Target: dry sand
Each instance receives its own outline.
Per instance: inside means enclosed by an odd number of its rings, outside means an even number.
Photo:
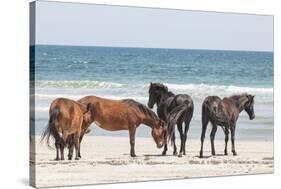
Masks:
[[[181,158],[172,155],[172,148],[169,147],[167,156],[161,156],[162,149],[157,149],[155,144],[151,138],[136,138],[136,153],[137,157],[133,158],[129,156],[129,139],[125,137],[101,137],[85,136],[81,145],[81,151],[82,159],[78,160],[74,160],[54,161],[56,151],[48,148],[45,143],[40,143],[38,138],[36,138],[36,154],[35,152],[36,162],[32,160],[29,165],[35,165],[36,173],[36,187],[45,187],[105,183],[128,182],[152,180],[175,179],[203,177],[232,175],[249,174],[273,173],[273,141],[236,141],[236,149],[239,156],[233,156],[230,150],[231,148],[229,141],[229,156],[223,156],[224,145],[224,141],[215,140],[215,143],[217,156],[210,156],[210,143],[208,138],[205,140],[204,151],[205,158],[201,159],[198,157],[200,146],[200,140],[187,140],[187,155]],[[67,157],[67,151],[65,151],[65,157]]]

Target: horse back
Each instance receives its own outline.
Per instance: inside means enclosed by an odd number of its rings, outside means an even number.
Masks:
[[[128,129],[129,122],[128,115],[128,109],[129,109],[128,105],[120,100],[114,100],[93,96],[87,96],[77,101],[80,103],[87,106],[89,104],[91,104],[94,108],[91,110],[95,118],[94,122],[100,127],[111,131]]]
[[[59,113],[56,121],[56,125],[57,129],[65,131],[69,133],[74,133],[81,130],[82,123],[83,119],[83,113],[85,112],[86,108],[82,105],[72,100],[64,98],[56,98],[52,103],[50,107],[49,114],[51,115],[53,111],[55,111],[59,110]]]
[[[235,101],[230,97],[227,97],[223,98],[222,102],[226,108],[226,111],[227,109],[229,115],[235,115],[233,116],[238,117],[239,113],[240,113]]]

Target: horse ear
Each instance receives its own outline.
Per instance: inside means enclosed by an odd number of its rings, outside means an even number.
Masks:
[[[254,99],[254,95],[249,94],[249,95],[246,96],[251,100]]]

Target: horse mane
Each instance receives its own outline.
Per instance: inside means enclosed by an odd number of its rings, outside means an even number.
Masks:
[[[236,94],[229,97],[234,98],[239,98],[243,96],[247,96],[249,94],[247,93],[243,93],[241,94]]]
[[[171,96],[175,96],[175,94],[173,92],[169,91],[168,92],[168,96],[170,97]]]
[[[151,117],[155,120],[159,120],[159,119],[155,113],[154,112],[144,105],[132,99],[123,99],[125,100],[121,100],[126,103],[130,106],[136,107],[142,112],[146,115]]]
[[[155,86],[162,89],[168,96],[168,97],[172,96],[176,96],[175,95],[173,92],[169,91],[167,86],[161,83],[153,83],[153,86]]]
[[[166,92],[168,92],[168,90],[167,86],[163,85],[165,84],[159,83],[153,83],[151,84],[155,87],[157,87],[161,89]]]
[[[249,100],[247,96],[249,95],[247,93],[243,93],[239,95],[232,95],[230,98],[234,100],[235,102],[236,100],[236,103],[239,107],[240,110],[244,105],[244,103],[245,103]],[[241,97],[245,97],[246,99],[246,101],[241,99],[243,98]]]
[[[230,96],[230,98],[232,98],[236,100],[240,99],[241,97],[245,97],[249,94],[245,93],[243,93],[239,95],[238,94]]]

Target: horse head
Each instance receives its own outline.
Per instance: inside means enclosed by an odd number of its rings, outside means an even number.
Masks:
[[[149,94],[148,107],[152,109],[155,103],[157,103],[159,101],[162,94],[162,93],[166,93],[168,92],[168,88],[164,85],[160,83],[150,83],[149,92]]]
[[[244,110],[246,111],[249,116],[250,120],[253,120],[255,118],[254,107],[254,96],[252,95],[248,95],[246,96],[248,100],[247,101],[244,106]]]
[[[165,136],[164,138],[165,132],[165,127],[164,129],[165,124],[164,121],[160,120],[159,120],[157,124],[157,125],[152,128],[152,133],[151,133],[154,140],[157,145],[158,148],[162,148],[165,142]]]

